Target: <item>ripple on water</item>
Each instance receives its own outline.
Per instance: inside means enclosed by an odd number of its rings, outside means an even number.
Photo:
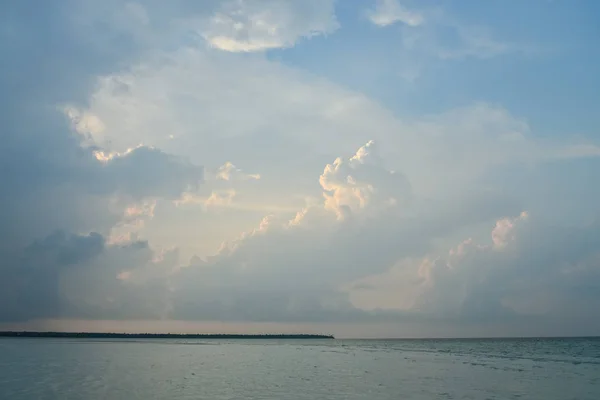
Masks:
[[[526,398],[550,400],[576,399],[581,400],[600,400],[600,341],[532,341],[333,341],[328,344],[266,342],[262,343],[200,342],[61,341],[40,339],[36,341],[8,339],[0,341],[0,399],[137,399],[302,399],[428,399],[513,399]]]

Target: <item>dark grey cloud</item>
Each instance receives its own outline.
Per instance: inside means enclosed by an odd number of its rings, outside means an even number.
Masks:
[[[59,316],[61,311],[60,286],[61,272],[78,265],[84,264],[104,251],[105,243],[104,238],[100,235],[95,233],[85,236],[69,235],[62,231],[58,231],[41,240],[37,240],[9,259],[3,253],[4,259],[3,266],[0,270],[1,281],[0,310],[0,320],[25,320],[39,318]]]
[[[0,272],[1,289],[0,294],[0,321],[16,322],[35,319],[86,318],[98,319],[147,318],[160,318],[166,307],[167,281],[164,276],[146,279],[155,270],[167,271],[176,264],[176,257],[169,255],[161,260],[156,260],[156,255],[143,240],[120,245],[109,245],[103,236],[97,233],[86,235],[69,234],[62,231],[57,231],[47,237],[36,241],[21,251],[12,259],[5,259]]]

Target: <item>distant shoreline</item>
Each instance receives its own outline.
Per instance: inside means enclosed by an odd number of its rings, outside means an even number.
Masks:
[[[334,335],[308,334],[183,334],[161,333],[111,333],[89,332],[43,332],[23,331],[21,332],[13,331],[0,332],[0,337],[27,338],[68,338],[119,339],[334,339]]]

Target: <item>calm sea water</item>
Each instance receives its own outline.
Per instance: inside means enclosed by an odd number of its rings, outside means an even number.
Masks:
[[[512,340],[489,340],[291,341],[232,341],[21,339],[0,339],[0,399],[212,399],[416,399],[481,399],[600,400],[600,339]]]

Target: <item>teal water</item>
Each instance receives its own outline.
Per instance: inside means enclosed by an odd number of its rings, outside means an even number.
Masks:
[[[417,399],[493,399],[600,400],[600,339],[492,340],[381,340],[231,341],[36,339],[0,339],[0,399],[215,399]]]

